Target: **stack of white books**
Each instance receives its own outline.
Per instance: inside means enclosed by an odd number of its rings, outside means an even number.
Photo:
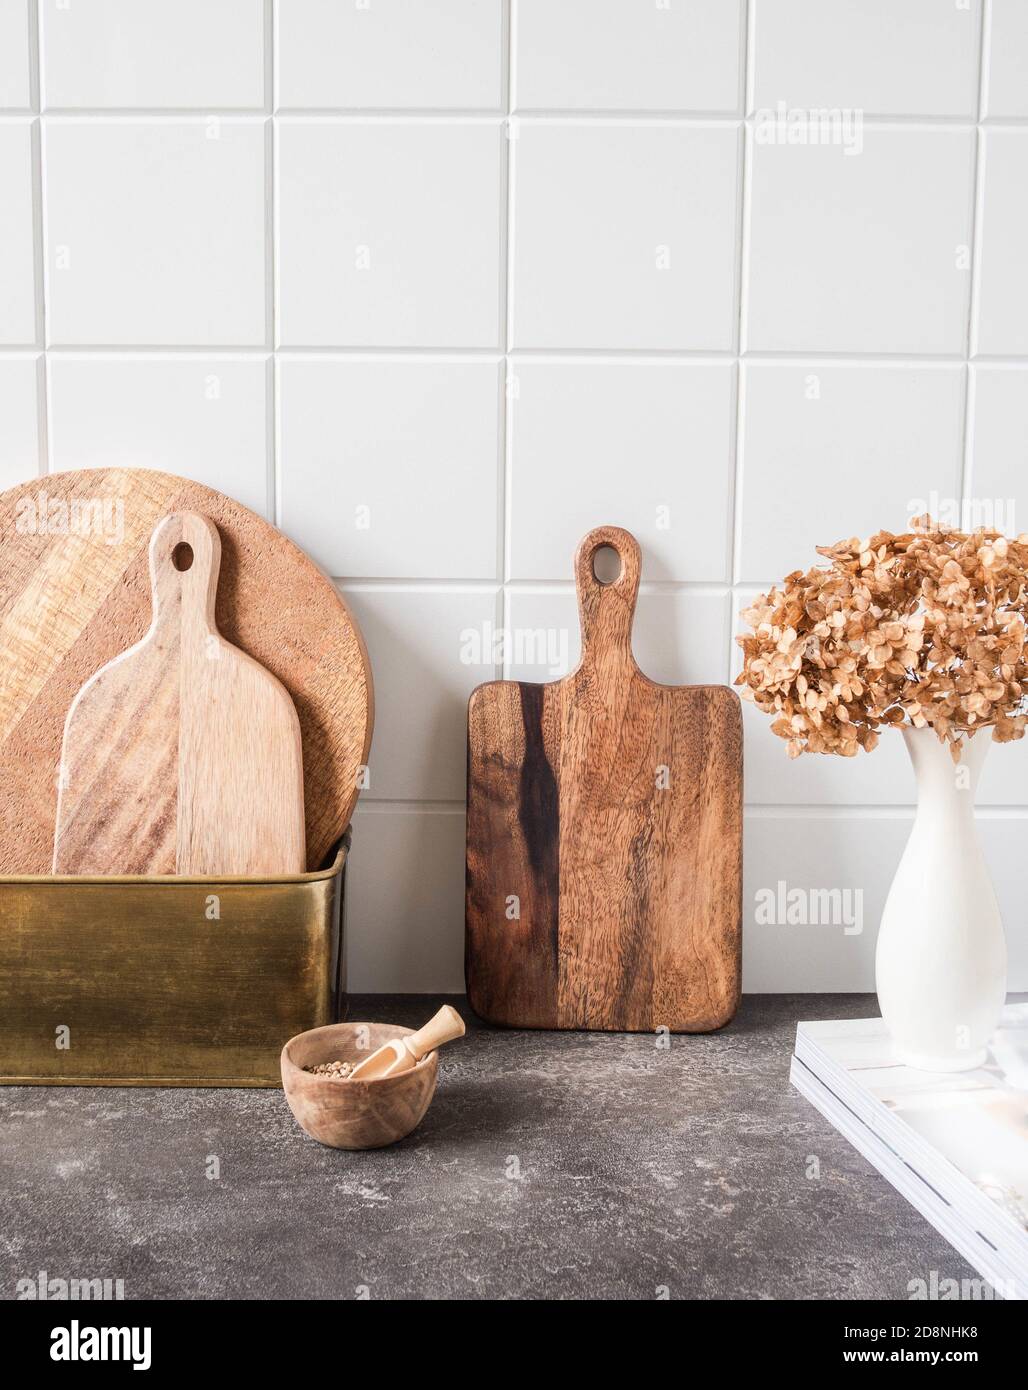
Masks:
[[[988,1282],[997,1296],[1020,1299],[1028,1298],[1028,1004],[1008,1004],[984,1065],[971,1071],[948,1073],[921,1072],[894,1061],[882,1019],[800,1023],[791,1068],[791,1083],[888,1179]],[[925,1291],[926,1298],[968,1297],[968,1292],[945,1280],[939,1289]]]

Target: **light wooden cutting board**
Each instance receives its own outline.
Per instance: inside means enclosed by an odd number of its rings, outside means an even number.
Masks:
[[[0,873],[51,873],[62,739],[67,712],[78,691],[96,671],[145,636],[152,619],[148,548],[154,527],[168,513],[193,510],[217,525],[223,549],[215,619],[221,635],[273,674],[289,692],[301,724],[308,868],[318,868],[349,823],[368,759],[373,719],[371,672],[359,627],[339,593],[311,560],[273,526],[235,501],[198,483],[151,470],[82,470],[33,479],[0,496],[0,781],[4,813],[0,818]]]
[[[742,745],[740,702],[734,692],[723,686],[676,687],[656,684],[641,672],[632,655],[631,631],[642,564],[636,539],[620,528],[602,527],[588,533],[574,559],[583,637],[581,663],[571,675],[550,684],[494,681],[475,690],[469,702],[466,898],[466,976],[470,1003],[489,1021],[517,1027],[638,1030],[707,1031],[731,1019],[741,991]],[[620,575],[603,585],[594,574],[594,555],[607,545],[619,552]]]
[[[300,722],[288,693],[275,677],[218,633],[214,616],[222,547],[215,525],[199,514],[180,511],[160,521],[150,542],[153,623],[143,639],[96,672],[77,694],[68,713],[62,747],[53,870],[55,874],[293,875],[306,871]]]

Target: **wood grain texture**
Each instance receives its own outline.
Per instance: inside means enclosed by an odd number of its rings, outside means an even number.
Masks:
[[[466,1030],[463,1019],[451,1005],[443,1005],[431,1019],[414,1033],[386,1044],[358,1063],[348,1078],[350,1082],[395,1075],[412,1068],[426,1056],[446,1043],[463,1036]]]
[[[217,631],[215,613],[221,550],[217,527],[197,513],[179,512],[163,519],[154,530],[149,552],[153,622],[142,640],[96,672],[77,694],[68,713],[63,740],[53,867],[55,874],[148,874],[233,875],[300,874],[305,868],[301,733],[297,716],[286,688],[251,657],[225,641]]]
[[[371,741],[373,700],[370,666],[359,629],[342,598],[313,562],[271,525],[236,502],[200,484],[155,471],[114,469],[71,472],[32,480],[0,495],[0,779],[5,809],[0,821],[0,873],[51,873],[61,742],[68,709],[79,688],[100,668],[144,636],[152,616],[147,544],[160,518],[174,511],[197,511],[217,524],[223,550],[215,620],[222,635],[278,678],[292,697],[302,732],[308,867],[319,868],[349,822]]]
[[[550,684],[495,681],[475,689],[469,702],[466,921],[466,977],[470,1003],[483,1018],[509,1026],[630,1031],[708,1031],[728,1022],[738,1005],[741,963],[742,741],[740,704],[734,692],[723,686],[672,687],[654,683],[640,671],[631,653],[631,631],[642,565],[634,537],[618,527],[600,527],[587,535],[574,558],[582,633],[582,660],[572,675]],[[621,557],[621,571],[615,582],[600,585],[592,571],[596,551],[609,544]],[[515,898],[520,916],[509,915]]]

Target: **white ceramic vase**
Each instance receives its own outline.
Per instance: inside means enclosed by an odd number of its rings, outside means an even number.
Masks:
[[[984,730],[963,744],[961,763],[954,764],[949,749],[930,728],[902,730],[917,778],[917,808],[913,827],[884,908],[877,942],[876,977],[879,1006],[891,1036],[894,1057],[907,1065],[930,1071],[962,1071],[981,1065],[1004,1003],[1006,984],[1006,948],[999,910],[975,824],[974,801],[979,775],[991,741],[991,730]]]

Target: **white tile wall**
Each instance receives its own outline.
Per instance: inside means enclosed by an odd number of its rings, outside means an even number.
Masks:
[[[231,495],[255,511],[270,517],[267,420],[270,359],[255,356],[86,354],[54,351],[49,354],[49,455],[55,471],[94,467],[150,467],[194,478]]]
[[[1028,118],[1028,82],[1024,79],[1028,64],[1028,7],[1020,0],[991,0],[986,30],[987,40],[983,74],[983,113],[991,119]]]
[[[976,0],[852,0],[753,0],[755,41],[752,56],[754,106],[771,108],[780,99],[795,107],[818,108],[849,107],[876,115],[960,117],[973,120],[977,115],[981,8]]]
[[[874,989],[874,955],[877,927],[890,881],[900,858],[911,823],[910,812],[901,808],[885,809],[875,816],[848,814],[844,808],[806,808],[800,813],[752,811],[746,818],[743,988],[749,991],[870,991]],[[986,812],[978,814],[981,839],[997,893],[1008,942],[1009,977],[1015,989],[1028,977],[1028,911],[1025,906],[1023,868],[1024,818]],[[790,888],[848,890],[850,897],[840,901],[839,924],[768,925],[756,911],[756,893],[767,888],[775,891],[780,881]]]
[[[263,108],[265,104],[265,0],[184,0],[94,0],[38,0],[42,22],[42,92],[47,108],[188,108]]]
[[[1024,255],[1028,236],[1028,144],[1023,130],[991,129],[984,134],[982,156],[984,173],[981,215],[978,312],[976,320],[976,351],[983,355],[1028,355],[1028,258]]]
[[[465,792],[466,704],[473,687],[500,674],[492,659],[492,645],[476,637],[499,627],[498,589],[482,586],[406,589],[346,585],[344,591],[363,632],[371,659],[375,685],[375,732],[369,763],[371,800],[459,801]]]
[[[881,365],[871,362],[848,364],[809,358],[787,362],[751,361],[744,363],[740,445],[741,527],[737,555],[738,578],[745,583],[768,583],[812,562],[811,538],[819,534],[833,537],[868,534],[885,526],[900,531],[910,516],[924,512],[933,489],[946,498],[959,495],[962,463],[965,368],[959,365]]]
[[[500,359],[430,360],[279,356],[279,450],[291,462],[280,478],[279,518],[284,529],[331,574],[381,578],[498,579],[498,497],[502,476],[502,439],[497,426],[503,381]],[[334,506],[325,509],[326,482],[333,488]]]
[[[262,121],[214,118],[48,118],[44,120],[43,184],[49,345],[256,346],[266,343],[267,292],[265,182],[266,132]]]
[[[756,589],[815,559],[814,544],[904,521],[910,501],[1004,507],[1007,530],[1028,530],[1028,278],[1028,5],[1016,0],[712,0],[370,0],[0,0],[0,485],[46,470],[119,462],[201,477],[279,522],[339,580],[365,629],[377,678],[377,729],[348,884],[350,980],[355,989],[459,989],[462,982],[464,711],[469,689],[499,672],[548,679],[577,660],[579,632],[569,564],[579,537],[597,521],[622,522],[640,536],[646,566],[634,648],[644,668],[660,681],[724,681],[737,669],[736,612]],[[875,924],[909,820],[913,781],[897,739],[869,757],[789,761],[761,715],[747,710],[746,985],[749,990],[870,988]],[[992,752],[982,783],[982,833],[1006,915],[1015,985],[1028,986],[1028,742]],[[782,878],[792,886],[862,888],[864,931],[758,928],[752,894]],[[812,143],[804,111],[839,111],[826,143]]]
[[[498,347],[500,332],[503,137],[498,122],[387,120],[371,123],[282,118],[277,129],[279,340],[281,346]]]
[[[30,26],[29,0],[0,0],[0,109],[30,108],[32,99],[31,93]]]
[[[0,203],[0,344],[34,344],[37,337],[37,313],[36,300],[38,276],[36,265],[32,172],[34,135],[31,124],[23,120],[0,122],[0,188],[4,189]]]
[[[40,381],[43,364],[42,356],[29,354],[21,355],[0,355],[0,489],[11,487],[36,473],[40,465],[39,435]]]
[[[338,0],[290,0],[277,6],[277,103],[282,109],[387,110],[505,110],[505,16],[502,0],[369,0],[365,3],[342,3]]]
[[[869,816],[825,815],[819,810],[812,813],[749,813],[745,824],[743,989],[751,991],[865,991],[874,989],[874,954],[877,922],[910,825],[910,817],[902,814]],[[757,915],[756,894],[766,889],[775,892],[780,881],[791,888],[848,890],[853,911],[840,915],[846,925],[863,928],[847,932],[843,924],[769,924]]]
[[[990,365],[978,364],[971,368],[971,411],[972,423],[970,467],[975,493],[984,498],[1008,499],[1013,512],[1002,529],[1016,534],[1028,530],[1028,362],[1018,364]]]
[[[734,343],[736,248],[740,132],[734,123],[711,126],[675,123],[612,123],[596,119],[585,122],[519,121],[513,128],[513,345],[518,348],[653,349],[729,349]]]
[[[647,579],[727,582],[730,566],[733,461],[736,408],[734,364],[551,359],[518,361],[511,383],[511,489],[509,513],[508,577],[517,580],[567,580],[570,557],[583,534],[615,516],[647,547]],[[705,519],[701,529],[689,525],[698,513]],[[582,487],[582,474],[588,469],[588,488]]]
[[[744,346],[749,350],[962,355],[966,350],[975,142],[969,129],[888,126],[864,122],[860,154],[850,155],[858,144],[809,146],[759,143],[751,132],[748,294],[743,308]]]
[[[740,109],[742,71],[741,41],[743,12],[742,0],[694,0],[689,4],[641,4],[636,0],[518,0],[515,34],[515,86],[512,103],[516,111],[628,110],[736,114]]]

